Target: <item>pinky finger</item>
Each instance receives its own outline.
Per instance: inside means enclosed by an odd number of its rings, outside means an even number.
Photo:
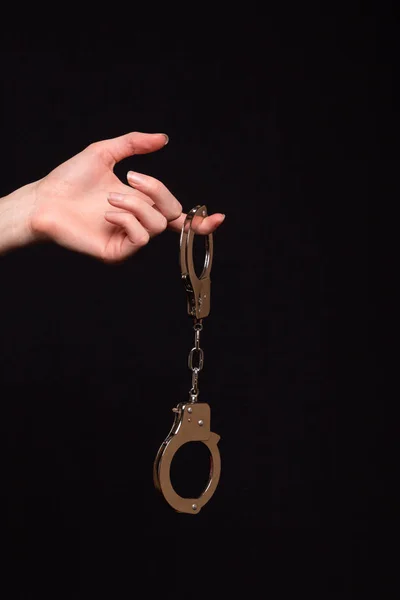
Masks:
[[[149,242],[150,236],[148,232],[131,213],[118,211],[107,211],[105,214],[105,219],[112,224],[123,228],[126,233],[129,242],[136,247],[140,247],[145,245]]]

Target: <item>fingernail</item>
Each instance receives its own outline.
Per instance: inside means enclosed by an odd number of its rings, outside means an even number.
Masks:
[[[112,202],[120,204],[124,203],[124,201],[125,199],[123,194],[117,193],[110,193],[106,196],[109,201],[114,201]]]
[[[143,176],[142,175],[132,171],[130,171],[127,173],[127,177],[130,182],[140,185],[145,183],[145,180]]]
[[[222,218],[223,216],[221,223],[225,220],[226,215],[224,214],[222,214]]]
[[[164,145],[167,145],[169,141],[169,136],[167,134],[163,133],[164,134],[161,134],[165,136],[166,140]]]

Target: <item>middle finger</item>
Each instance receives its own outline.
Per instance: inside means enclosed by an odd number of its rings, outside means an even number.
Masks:
[[[152,199],[159,210],[165,217],[168,221],[172,221],[178,218],[182,212],[182,206],[179,202],[162,182],[152,177],[131,171],[129,171],[127,175],[128,183],[134,188],[142,192]]]

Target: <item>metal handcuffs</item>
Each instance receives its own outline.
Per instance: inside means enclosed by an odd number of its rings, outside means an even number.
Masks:
[[[189,367],[192,371],[192,387],[189,393],[189,401],[179,403],[173,410],[175,418],[171,431],[159,449],[154,462],[153,473],[154,484],[163,495],[165,499],[177,512],[195,514],[211,499],[219,483],[221,468],[221,463],[218,445],[220,436],[212,432],[210,423],[211,413],[209,404],[198,402],[198,373],[203,368],[204,354],[199,344],[202,327],[202,319],[208,316],[210,311],[210,289],[211,285],[210,274],[213,256],[213,237],[212,232],[205,237],[205,259],[202,273],[198,278],[194,269],[193,253],[194,232],[192,227],[196,220],[200,221],[208,215],[206,205],[198,205],[188,213],[181,231],[180,242],[180,262],[181,274],[187,295],[187,312],[194,319],[195,345],[189,353]],[[205,488],[199,498],[184,498],[177,494],[172,485],[170,477],[170,467],[175,454],[183,444],[194,441],[202,442],[208,447],[211,457],[209,479]]]

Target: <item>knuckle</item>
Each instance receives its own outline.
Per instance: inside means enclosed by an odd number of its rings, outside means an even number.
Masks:
[[[136,211],[141,208],[143,200],[133,193],[132,194],[126,195],[125,199],[126,205],[128,210],[135,211]]]
[[[115,265],[123,261],[120,253],[115,245],[108,243],[99,253],[101,261],[105,264],[110,265]]]
[[[120,260],[116,257],[109,256],[105,256],[101,259],[104,264],[111,265],[117,264],[119,261]]]
[[[106,146],[103,141],[96,141],[87,146],[86,151],[88,152],[93,156],[95,156],[103,159],[105,158],[109,158],[110,154]]]
[[[102,254],[101,259],[101,260],[104,264],[111,265],[116,265],[122,262],[122,259],[120,255],[119,255],[115,252],[111,252],[107,250]]]
[[[136,148],[136,133],[132,133],[134,134],[130,134],[126,142],[128,150],[133,154],[135,152]]]
[[[102,150],[102,143],[98,141],[92,143],[87,146],[87,150],[95,154],[100,154]]]
[[[140,247],[142,247],[148,244],[150,239],[150,236],[148,232],[147,232],[144,234],[135,241],[135,244]]]
[[[182,205],[177,201],[176,204],[171,211],[171,220],[175,220],[179,218],[181,216],[183,209]]]
[[[168,222],[165,216],[161,215],[160,214],[160,218],[157,224],[157,233],[161,233],[167,229],[168,223]]]

